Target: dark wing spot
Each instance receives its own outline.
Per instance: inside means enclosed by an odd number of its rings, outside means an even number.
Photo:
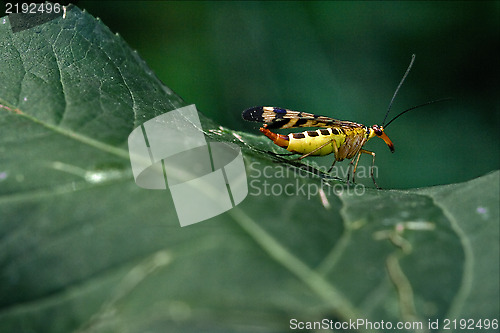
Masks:
[[[321,134],[327,136],[325,135],[330,135],[330,132],[326,129],[320,129],[320,132]]]
[[[315,131],[307,131],[308,136],[313,137],[319,136],[319,133]]]
[[[335,128],[333,128],[331,129],[333,134],[336,135],[340,134],[339,133],[339,131]]]
[[[308,119],[305,119],[301,118],[303,119],[298,119],[296,122],[295,126],[301,126],[307,123],[308,121]]]
[[[242,118],[245,120],[249,121],[264,122],[264,120],[262,116],[263,114],[263,108],[264,107],[261,106],[257,107],[250,108],[242,112]]]
[[[272,129],[277,129],[281,128],[290,122],[291,119],[285,118],[280,118],[272,121],[267,127],[267,128]]]
[[[304,133],[292,133],[293,138],[296,139],[304,139],[305,137]]]

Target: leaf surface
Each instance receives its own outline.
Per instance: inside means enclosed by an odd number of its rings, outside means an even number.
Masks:
[[[134,185],[126,144],[129,133],[141,123],[187,103],[162,84],[134,51],[99,20],[71,6],[66,15],[28,30],[12,33],[7,17],[0,19],[0,261],[0,332],[41,332],[154,332],[288,332],[291,318],[304,321],[364,319],[374,321],[417,320],[427,324],[428,319],[461,318],[499,318],[499,171],[465,183],[407,191],[377,190],[361,186],[346,186],[343,182],[316,177],[286,161],[278,162],[268,151],[280,151],[265,138],[222,128],[202,116],[202,126],[212,140],[237,143],[243,148],[250,191],[244,202],[230,211],[201,223],[180,229],[169,191],[147,191]],[[363,326],[358,331],[371,331]]]

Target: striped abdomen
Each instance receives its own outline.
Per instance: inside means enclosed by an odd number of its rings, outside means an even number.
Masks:
[[[312,156],[322,156],[334,153],[337,161],[340,161],[346,158],[350,159],[358,152],[367,140],[367,128],[333,128],[320,129],[313,131],[306,131],[299,133],[291,133],[287,135],[275,134],[265,127],[259,129],[277,145],[286,149],[291,152],[304,155],[309,154]]]

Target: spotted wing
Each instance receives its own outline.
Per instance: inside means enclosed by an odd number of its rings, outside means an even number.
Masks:
[[[362,125],[346,121],[342,121],[327,117],[304,112],[294,111],[276,107],[264,107],[260,106],[247,109],[242,114],[243,119],[250,121],[262,122],[268,124],[266,128],[273,129],[280,129],[300,127],[322,127],[326,128],[338,126],[347,127],[357,127]]]

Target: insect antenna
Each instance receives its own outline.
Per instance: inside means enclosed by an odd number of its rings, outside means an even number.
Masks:
[[[385,122],[390,111],[395,98],[399,90],[406,78],[410,71],[412,67],[416,56],[413,53],[411,60],[411,61],[402,79],[396,89],[388,107],[386,114],[382,123],[382,127],[384,127]],[[397,118],[399,116],[398,114]]]
[[[419,105],[415,106],[403,111],[389,121],[384,127],[385,130],[391,123],[402,115],[410,111],[427,105],[443,101],[449,100],[453,99],[448,97],[449,98],[444,98],[427,102]]]

